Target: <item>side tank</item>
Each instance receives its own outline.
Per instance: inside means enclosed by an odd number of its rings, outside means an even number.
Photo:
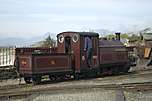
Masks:
[[[114,40],[116,39],[110,40],[100,40],[99,43],[99,58],[100,58],[99,60],[101,72],[105,73],[107,72],[112,73],[127,72],[128,72],[129,68],[130,70],[130,65],[128,57],[128,53],[127,48],[122,44],[124,43],[120,42],[120,37],[116,35],[117,36],[116,38],[118,39]]]

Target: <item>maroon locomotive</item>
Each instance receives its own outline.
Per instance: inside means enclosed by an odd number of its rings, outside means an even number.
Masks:
[[[29,51],[25,48],[17,48],[16,51],[16,64],[19,72],[22,77],[24,77],[25,82],[28,83],[32,80],[35,84],[41,81],[41,77],[45,75],[49,75],[50,79],[52,79],[58,77],[69,77],[74,76],[74,78],[78,79],[83,76],[88,76],[94,74],[94,75],[105,74],[110,74],[123,72],[127,72],[130,68],[128,57],[128,54],[125,46],[118,40],[110,40],[100,39],[99,41],[99,35],[98,33],[90,32],[62,32],[57,35],[57,48],[53,48],[49,49],[45,48],[34,48]],[[91,37],[92,45],[92,52],[93,50],[91,61],[91,66],[92,67],[88,66],[87,62],[86,51],[84,51],[85,45],[85,38],[87,37]]]

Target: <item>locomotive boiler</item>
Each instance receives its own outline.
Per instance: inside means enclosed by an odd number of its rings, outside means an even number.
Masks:
[[[24,79],[26,83],[30,83],[31,81],[35,83],[39,83],[41,81],[41,77],[45,75],[48,75],[51,80],[53,80],[57,78],[62,78],[74,76],[75,80],[85,76],[86,77],[90,75],[94,75],[109,74],[116,74],[122,72],[127,72],[130,68],[128,57],[128,53],[126,47],[119,41],[119,37],[117,35],[117,40],[111,40],[99,39],[99,35],[98,33],[90,32],[62,32],[57,35],[57,46],[58,47],[49,49],[35,48],[30,49],[32,50],[25,48],[17,48],[16,51],[16,61],[15,63],[19,73]],[[91,37],[92,47],[91,67],[87,65],[87,62],[86,51],[84,51],[85,45],[85,38],[87,37]]]

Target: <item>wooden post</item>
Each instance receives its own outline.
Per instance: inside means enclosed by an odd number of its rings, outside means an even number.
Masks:
[[[3,47],[3,66],[5,64],[4,60],[5,54],[4,55],[5,51],[4,53],[5,49]]]
[[[1,65],[1,47],[0,49],[0,67]]]

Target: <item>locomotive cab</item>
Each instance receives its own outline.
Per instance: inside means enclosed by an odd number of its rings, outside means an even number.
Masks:
[[[74,68],[76,73],[87,72],[85,71],[90,70],[89,66],[87,64],[87,60],[88,62],[87,58],[86,51],[84,51],[85,47],[85,40],[87,37],[91,37],[92,49],[91,66],[92,69],[97,69],[99,64],[98,61],[99,61],[98,58],[98,35],[99,37],[98,33],[88,32],[62,32],[57,35],[58,43],[57,42],[58,48],[58,53],[65,53],[72,54],[74,58],[73,59],[74,62],[73,65]]]

